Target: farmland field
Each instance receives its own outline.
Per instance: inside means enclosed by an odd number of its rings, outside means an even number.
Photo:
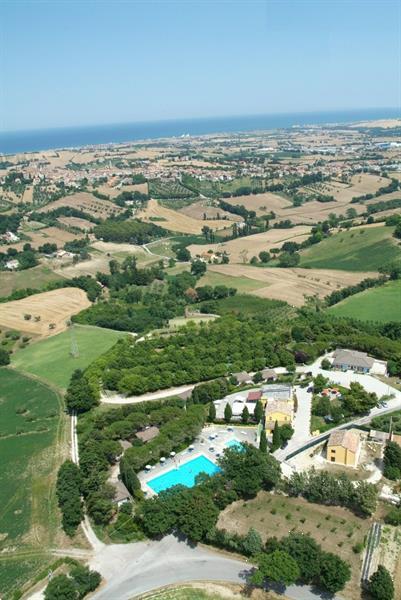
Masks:
[[[301,266],[322,269],[338,269],[352,271],[372,271],[389,262],[396,260],[401,260],[401,250],[392,236],[394,227],[368,227],[370,226],[338,233],[307,249],[301,253]]]
[[[207,200],[199,200],[201,201],[194,202],[184,207],[179,209],[178,212],[194,218],[203,220],[206,214],[206,220],[209,220],[223,217],[230,221],[235,221],[240,222],[244,219],[242,217],[223,210],[221,208],[209,205]],[[234,203],[230,201],[235,199],[227,199],[232,203]]]
[[[10,272],[2,272],[0,278],[0,296],[8,296],[15,290],[27,288],[40,288],[48,283],[63,279],[63,277],[54,273],[50,267],[42,264],[32,268],[20,271]]]
[[[401,321],[401,280],[386,283],[386,285],[366,290],[343,300],[329,309],[331,313],[341,316],[356,318],[361,320],[386,322],[393,321]]]
[[[293,207],[291,201],[286,199],[280,195],[268,192],[243,196],[231,197],[224,200],[233,205],[244,205],[249,210],[254,210],[258,216],[272,211],[284,215],[283,211],[289,207]]]
[[[99,199],[87,192],[77,192],[77,193],[64,197],[52,202],[41,208],[37,212],[41,212],[45,213],[60,207],[65,206],[73,207],[99,218],[106,218],[114,214],[120,213],[123,209],[109,201]]]
[[[212,271],[209,268],[206,273],[202,277],[197,284],[197,286],[204,286],[208,285],[213,286],[224,285],[227,287],[236,288],[239,293],[248,293],[261,288],[264,287],[264,283],[247,277],[237,277],[223,273]]]
[[[219,528],[245,535],[250,527],[254,527],[261,535],[264,540],[270,537],[275,536],[279,538],[288,535],[289,530],[311,534],[324,550],[338,554],[341,547],[341,557],[350,563],[352,570],[352,578],[345,588],[345,596],[348,600],[360,598],[359,582],[361,559],[361,555],[353,552],[352,548],[357,544],[363,542],[370,525],[369,520],[360,518],[343,508],[313,504],[309,503],[301,498],[293,498],[275,495],[264,492],[260,492],[255,499],[246,502],[240,501],[228,506],[220,515],[218,523]]]
[[[281,300],[285,301],[294,306],[302,306],[305,300],[305,295],[310,296],[317,294],[321,298],[342,287],[355,284],[367,277],[376,275],[375,273],[363,272],[349,272],[337,270],[290,268],[261,268],[248,265],[209,265],[209,271],[241,279],[248,278],[258,281],[258,288],[247,292],[260,297]]]
[[[0,304],[0,326],[25,332],[36,335],[45,336],[52,335],[65,329],[67,320],[73,315],[90,306],[91,304],[85,292],[79,288],[67,287],[32,295],[20,300],[12,301]],[[30,315],[29,320],[24,317]],[[54,327],[50,328],[51,323]]]
[[[41,383],[7,368],[2,368],[0,378],[0,545],[1,552],[0,567],[0,590],[6,594],[16,588],[29,578],[48,558],[45,551],[53,546],[59,525],[59,519],[54,485],[57,468],[66,449],[65,438],[64,417],[61,412],[61,400],[56,393]]]
[[[67,331],[38,342],[18,351],[12,355],[12,365],[19,370],[35,375],[62,389],[67,388],[72,372],[76,369],[84,369],[101,354],[105,352],[124,334],[111,330],[89,326],[74,325],[74,333],[79,351],[79,357],[75,358],[71,356],[71,333]]]
[[[75,239],[79,239],[83,237],[83,233],[73,233],[57,227],[44,227],[44,228],[32,230],[25,230],[24,233],[28,239],[9,245],[18,250],[22,250],[25,243],[30,243],[32,247],[36,249],[47,242],[56,243],[58,248],[62,248],[65,243]]]
[[[146,208],[137,215],[145,221],[151,221],[151,219],[164,219],[157,222],[157,225],[165,229],[181,233],[200,234],[205,223],[202,219],[196,219],[158,204],[156,200],[152,199],[148,203]],[[209,221],[206,224],[212,229],[217,229],[225,227],[227,225],[227,221],[223,220]]]
[[[285,241],[303,242],[309,236],[310,226],[298,226],[290,229],[271,229],[265,232],[237,238],[226,242],[203,244],[193,244],[187,247],[193,256],[200,255],[210,249],[214,252],[228,252],[230,259],[230,263],[239,263],[248,262],[253,256],[257,256],[263,250],[268,250],[281,247]]]

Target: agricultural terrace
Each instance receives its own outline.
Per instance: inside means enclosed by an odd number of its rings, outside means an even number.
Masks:
[[[150,199],[146,208],[138,213],[138,218],[148,222],[153,222],[165,229],[179,233],[200,234],[205,224],[203,218],[197,219],[173,210],[160,205],[155,199]],[[208,221],[207,225],[214,230],[223,228],[227,226],[227,220],[216,220],[214,221]]]
[[[321,546],[324,551],[340,554],[342,559],[350,563],[352,570],[352,578],[345,588],[345,597],[349,600],[360,600],[360,591],[359,584],[361,560],[361,555],[353,551],[353,547],[363,543],[370,526],[370,521],[356,516],[345,508],[308,503],[305,499],[270,494],[262,491],[253,500],[235,502],[227,507],[220,515],[217,527],[231,532],[245,535],[251,527],[257,530],[264,541],[268,538],[275,536],[280,538],[288,534],[288,530],[311,535]]]
[[[2,368],[0,376],[0,575],[0,591],[6,596],[22,584],[48,561],[47,550],[59,542],[64,543],[64,536],[60,533],[57,503],[55,496],[55,477],[66,446],[64,422],[61,411],[61,400],[56,393],[41,383],[10,369]]]
[[[105,219],[114,214],[118,214],[124,210],[115,204],[107,200],[103,200],[99,199],[87,192],[77,192],[77,193],[61,198],[44,206],[37,210],[38,213],[45,213],[64,206],[78,209],[97,218]]]
[[[340,288],[359,283],[363,278],[376,276],[375,273],[363,272],[359,273],[325,269],[281,268],[268,268],[256,267],[248,265],[217,264],[209,265],[207,274],[215,273],[224,276],[229,276],[233,278],[232,286],[236,287],[235,280],[240,280],[243,293],[249,293],[260,297],[285,301],[294,306],[302,306],[305,301],[305,296],[312,296],[316,294],[321,298]],[[243,283],[246,279],[258,283],[258,287],[252,290],[251,285],[245,290],[247,284]]]
[[[123,333],[103,328],[79,325],[74,325],[74,338],[71,337],[71,332],[67,331],[38,342],[18,351],[12,355],[12,366],[21,371],[26,372],[47,381],[61,389],[67,388],[72,372],[76,369],[84,369],[89,365],[99,356],[105,352],[120,338],[124,335]],[[71,349],[72,339],[75,339],[79,354],[76,358],[71,355]]]
[[[228,253],[230,259],[230,263],[239,263],[246,264],[253,256],[257,256],[262,251],[269,251],[273,248],[279,248],[287,241],[292,241],[300,243],[308,238],[310,233],[311,227],[307,226],[299,226],[289,229],[270,229],[264,232],[248,236],[240,237],[226,242],[203,244],[192,244],[187,247],[193,257],[202,255],[210,250],[214,252],[224,252]]]
[[[397,246],[397,242],[393,236],[394,227],[371,227],[367,226],[338,233],[331,236],[319,243],[301,252],[301,266],[319,269],[337,269],[351,271],[374,271],[385,264],[401,258],[401,249]]]
[[[330,312],[337,316],[356,318],[361,320],[385,322],[396,321],[401,321],[401,280],[391,281],[380,287],[369,289],[347,298],[330,308]]]
[[[81,288],[67,287],[29,296],[23,299],[0,304],[0,326],[25,332],[34,335],[44,337],[52,335],[66,329],[68,319],[91,305],[86,293]]]

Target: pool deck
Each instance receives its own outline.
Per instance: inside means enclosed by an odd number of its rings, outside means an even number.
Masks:
[[[257,427],[253,426],[225,426],[211,425],[205,427],[193,443],[193,450],[188,448],[172,457],[166,456],[165,462],[152,466],[152,469],[148,471],[143,471],[137,474],[146,497],[152,497],[157,495],[148,484],[149,481],[174,469],[202,455],[215,463],[226,447],[227,442],[234,440],[241,442],[247,442],[256,445]],[[210,439],[211,436],[216,436],[214,440]]]

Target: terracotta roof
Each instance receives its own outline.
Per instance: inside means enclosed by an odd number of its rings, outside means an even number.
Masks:
[[[136,433],[136,437],[146,443],[156,437],[159,433],[159,429],[155,426],[152,426],[142,431],[140,431]]]
[[[272,401],[268,401],[266,405],[265,414],[268,415],[272,413],[277,412],[285,414],[291,416],[293,411],[292,404],[286,401],[278,400],[274,400]]]
[[[251,402],[255,402],[261,399],[262,395],[262,391],[260,390],[256,391],[251,391],[249,392],[247,397],[247,401]]]
[[[330,438],[329,436],[328,446],[340,446],[355,453],[358,451],[360,440],[358,434],[349,430],[341,430],[331,433]]]

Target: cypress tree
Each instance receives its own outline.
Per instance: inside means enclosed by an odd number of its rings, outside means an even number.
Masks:
[[[224,419],[226,423],[229,423],[231,421],[232,415],[232,409],[230,404],[228,403],[227,402],[225,407],[224,414]]]
[[[261,452],[266,453],[267,451],[267,444],[266,431],[263,429],[260,436],[259,448]]]
[[[281,438],[280,433],[279,426],[277,421],[275,421],[275,424],[273,432],[272,446],[272,450],[273,452],[278,449],[281,445]]]

